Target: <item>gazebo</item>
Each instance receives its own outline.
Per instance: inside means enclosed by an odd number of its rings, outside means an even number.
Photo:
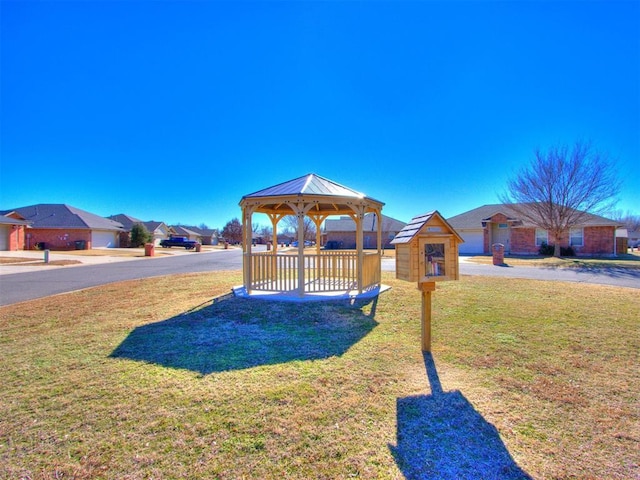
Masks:
[[[310,295],[343,294],[360,294],[380,287],[382,242],[381,211],[384,203],[315,174],[310,174],[243,196],[240,202],[243,222],[243,280],[246,293],[277,293],[303,297]],[[279,252],[277,241],[273,241],[273,248],[264,252],[252,252],[252,216],[255,212],[265,214],[272,222],[273,238],[277,240],[277,225],[285,216],[297,216],[297,250]],[[356,223],[356,250],[321,250],[321,226],[326,218],[334,215],[349,215]],[[377,251],[365,253],[363,249],[363,218],[368,212],[377,215]],[[305,251],[304,224],[305,216],[312,220],[316,228],[315,252]]]

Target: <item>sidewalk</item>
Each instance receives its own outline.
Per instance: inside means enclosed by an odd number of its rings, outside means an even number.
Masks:
[[[156,247],[154,257],[144,257],[144,249],[97,249],[96,254],[89,254],[85,251],[67,251],[49,251],[49,264],[44,264],[45,251],[32,250],[22,251],[0,251],[0,258],[10,258],[31,259],[29,262],[7,263],[0,264],[0,275],[28,272],[75,266],[132,261],[137,260],[146,260],[174,255],[193,254],[194,252],[181,249],[165,249]]]

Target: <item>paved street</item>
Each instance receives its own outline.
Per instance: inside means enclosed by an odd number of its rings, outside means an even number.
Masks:
[[[0,266],[0,289],[0,305],[4,305],[77,290],[104,284],[127,280],[176,274],[224,270],[237,270],[242,268],[242,252],[239,248],[209,252],[192,252],[176,251],[170,255],[159,257],[92,257],[92,262],[77,266],[41,266],[37,267],[23,266]],[[21,270],[25,273],[15,273]],[[85,262],[85,257],[80,258]]]
[[[242,252],[239,248],[198,253],[175,250],[156,257],[85,257],[69,256],[84,261],[84,265],[59,267],[42,265],[38,266],[0,266],[0,306],[119,281],[175,274],[224,270],[240,270],[242,266]],[[508,267],[476,264],[468,261],[465,257],[460,257],[460,274],[465,275],[492,276],[600,284],[632,288],[640,288],[640,270],[615,268],[591,270],[585,269],[561,269],[529,267]],[[384,259],[381,267],[385,271],[395,271],[395,259]],[[52,252],[50,258],[63,258],[65,254]],[[33,257],[42,258],[43,252],[32,252]],[[23,255],[26,252],[11,252]]]

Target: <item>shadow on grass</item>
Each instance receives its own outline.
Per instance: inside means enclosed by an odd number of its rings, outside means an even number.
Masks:
[[[573,263],[565,266],[544,266],[545,269],[554,270],[565,269],[579,273],[588,274],[600,275],[612,278],[627,279],[636,279],[640,282],[640,264],[631,266],[622,266],[582,262],[574,259]]]
[[[431,387],[431,394],[406,397],[397,399],[397,445],[389,447],[401,471],[408,480],[429,479],[532,479],[529,475],[518,466],[503,443],[496,428],[482,417],[460,391],[443,392],[431,353],[425,353],[424,358],[428,377]]]
[[[111,353],[110,357],[142,361],[178,369],[187,369],[204,375],[215,372],[245,369],[258,366],[277,364],[299,360],[317,360],[341,355],[371,331],[377,324],[374,319],[377,298],[351,304],[347,301],[313,302],[301,303],[227,297],[203,308],[197,308],[163,321],[138,327]]]

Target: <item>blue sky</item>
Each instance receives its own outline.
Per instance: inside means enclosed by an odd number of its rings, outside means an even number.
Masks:
[[[220,227],[241,213],[238,203],[243,195],[313,172],[385,202],[384,214],[404,221],[435,208],[447,218],[487,203],[496,203],[508,177],[531,160],[535,149],[586,140],[617,161],[624,186],[617,209],[640,214],[640,2],[636,1],[344,1],[293,2],[281,1],[13,1],[1,0],[1,111],[0,210],[38,203],[64,203],[104,216],[123,213],[142,219]]]

